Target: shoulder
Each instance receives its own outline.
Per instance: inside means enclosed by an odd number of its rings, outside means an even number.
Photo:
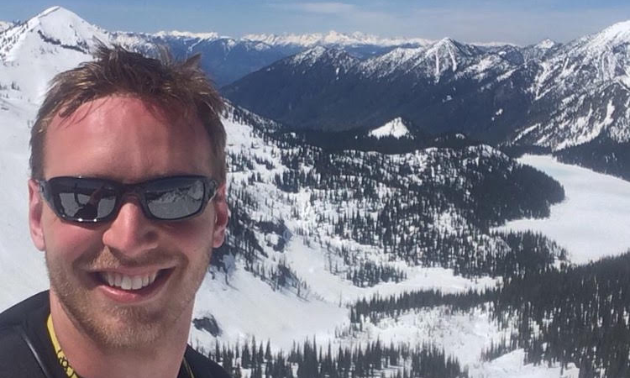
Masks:
[[[185,357],[191,367],[196,378],[232,378],[220,365],[204,356],[189,346],[186,349]]]
[[[42,292],[23,301],[0,313],[0,377],[5,377],[11,371],[23,372],[32,370],[39,371],[38,364],[31,349],[36,347],[32,344],[28,345],[32,340],[31,332],[33,332],[32,325],[35,317],[39,318],[40,314],[48,311],[48,292]],[[36,374],[26,375],[22,375],[18,374],[17,376],[31,376],[36,377]]]
[[[43,291],[15,305],[0,313],[0,335],[2,330],[13,328],[24,323],[24,322],[31,314],[44,311],[45,312],[49,311],[49,291]]]
[[[39,364],[29,349],[27,344],[21,335],[17,327],[12,328],[6,328],[0,331],[0,377],[40,377]]]
[[[42,292],[0,313],[0,377],[38,377],[42,376],[41,366],[34,351],[35,345],[32,344],[32,339],[28,334],[32,332],[32,328],[30,324],[34,316],[39,316],[39,313],[47,311],[48,305],[48,292]]]

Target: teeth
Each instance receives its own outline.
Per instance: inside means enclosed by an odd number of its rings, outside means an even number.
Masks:
[[[131,289],[135,290],[139,289],[143,287],[143,278],[141,277],[134,277],[132,281],[132,284]]]
[[[104,272],[100,273],[101,277],[109,286],[116,287],[120,288],[124,290],[137,290],[145,287],[153,283],[157,276],[158,272],[153,273],[140,276],[129,276],[111,272]]]
[[[124,290],[130,290],[132,287],[132,278],[131,278],[128,276],[123,276],[122,281],[121,288]]]

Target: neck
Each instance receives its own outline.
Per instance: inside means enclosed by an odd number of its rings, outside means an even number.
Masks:
[[[169,330],[151,345],[122,349],[106,348],[97,343],[78,327],[68,314],[51,289],[50,294],[51,315],[53,324],[58,341],[71,366],[80,376],[94,378],[173,378],[177,377],[185,353],[192,312],[192,306],[185,312]]]

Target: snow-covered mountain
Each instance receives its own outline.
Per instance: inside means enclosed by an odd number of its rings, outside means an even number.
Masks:
[[[264,116],[277,120],[296,129],[337,130],[373,128],[400,116],[410,120],[424,131],[437,134],[452,131],[463,132],[476,137],[489,136],[498,139],[497,134],[508,135],[507,127],[492,128],[494,121],[507,124],[518,114],[511,111],[507,117],[499,110],[511,104],[522,108],[529,100],[517,81],[506,74],[518,68],[524,59],[513,46],[482,48],[457,42],[450,39],[443,39],[425,47],[397,48],[383,55],[353,62],[345,72],[341,71],[331,80],[321,80],[343,62],[331,59],[306,68],[302,63],[298,69],[294,57],[288,57],[249,75],[223,88],[222,92],[233,102]],[[317,47],[301,54],[322,54],[323,47]],[[275,96],[256,96],[255,93],[275,93]],[[303,95],[300,88],[307,88],[308,95]],[[496,91],[502,91],[501,96],[496,96]]]
[[[86,22],[75,14],[63,8],[57,7],[52,7],[23,23],[14,25],[0,33],[0,58],[3,64],[0,74],[0,84],[15,89],[19,89],[20,95],[30,101],[37,102],[46,90],[47,82],[55,73],[86,60],[95,46],[98,40],[105,41],[109,39],[107,32]]]
[[[540,146],[560,150],[602,138],[620,143],[630,140],[630,108],[628,68],[630,64],[630,21],[616,24],[596,34],[562,45],[549,40],[521,48],[513,45],[481,46],[458,42],[448,38],[416,47],[398,47],[387,53],[361,60],[334,81],[317,81],[317,71],[331,69],[322,66],[293,69],[288,58],[247,76],[224,88],[224,94],[237,104],[296,128],[335,130],[378,127],[392,118],[403,116],[425,131],[436,133],[448,131],[459,132],[491,142]],[[282,94],[285,90],[281,82],[298,82],[307,87],[317,86],[317,94],[305,97],[291,96],[290,101],[266,96],[253,96],[272,71],[275,83],[273,90]],[[315,108],[327,110],[315,113],[308,111]],[[333,60],[331,66],[339,64]]]

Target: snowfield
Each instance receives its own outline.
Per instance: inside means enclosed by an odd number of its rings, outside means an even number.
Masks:
[[[566,248],[569,253],[568,259],[573,263],[582,264],[599,259],[605,256],[612,256],[622,254],[630,249],[630,234],[627,229],[630,224],[630,183],[620,179],[576,166],[561,163],[549,156],[526,155],[518,161],[532,166],[546,173],[562,184],[565,190],[566,198],[562,203],[552,206],[550,218],[544,219],[524,219],[511,222],[500,228],[518,231],[531,230],[542,233]]]

